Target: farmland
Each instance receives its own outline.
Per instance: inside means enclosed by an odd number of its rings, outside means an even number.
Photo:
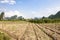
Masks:
[[[23,21],[0,21],[0,31],[4,33],[5,33],[10,36],[11,40],[60,40],[60,23],[43,23],[41,24],[31,23]]]

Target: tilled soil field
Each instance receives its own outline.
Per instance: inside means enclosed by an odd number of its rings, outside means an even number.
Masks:
[[[42,24],[38,24],[26,22],[21,21],[23,22],[17,22],[19,21],[15,22],[10,21],[12,22],[8,21],[9,22],[4,21],[6,22],[2,21],[4,22],[0,22],[0,31],[1,31],[8,34],[12,39],[10,40],[60,40],[60,23],[54,23]]]

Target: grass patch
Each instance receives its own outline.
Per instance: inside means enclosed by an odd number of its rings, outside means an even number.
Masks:
[[[0,40],[10,40],[10,37],[8,36],[4,33],[0,32]]]

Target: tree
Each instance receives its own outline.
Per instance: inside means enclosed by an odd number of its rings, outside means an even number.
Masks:
[[[0,20],[3,20],[4,14],[4,12],[2,12],[0,16]]]
[[[17,19],[17,15],[13,15],[15,16],[11,16],[10,19],[12,20],[16,20]]]
[[[24,20],[24,17],[20,16],[19,15],[18,20]]]

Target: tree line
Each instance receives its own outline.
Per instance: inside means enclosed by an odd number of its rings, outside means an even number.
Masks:
[[[19,16],[19,17],[16,15],[14,15],[10,17],[4,17],[4,14],[6,13],[2,12],[0,14],[0,20],[9,20],[7,21],[11,20],[9,21],[14,20],[25,20],[23,16]]]
[[[56,23],[60,22],[60,11],[58,11],[54,16],[53,14],[48,16],[49,17],[44,17],[44,16],[41,18],[36,17],[34,18],[26,19],[22,16],[17,17],[17,15],[14,15],[10,17],[4,17],[4,14],[6,13],[2,12],[0,14],[0,20],[4,20],[13,21],[18,21],[18,20],[31,22],[32,23]]]
[[[38,23],[59,23],[60,21],[60,11],[57,12],[57,13],[53,15],[54,14],[49,15],[48,17],[44,17],[44,16],[41,18],[39,18],[35,17],[34,19],[30,19],[29,22]]]

